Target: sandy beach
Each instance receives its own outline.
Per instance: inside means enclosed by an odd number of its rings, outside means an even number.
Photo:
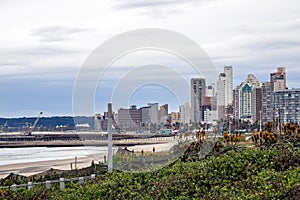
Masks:
[[[0,166],[0,178],[3,178],[12,173],[28,176],[49,170],[51,168],[65,170],[70,170],[71,168],[71,162],[72,164],[73,170],[75,166],[75,158],[73,159],[58,160],[54,160],[35,162],[22,163],[5,165]],[[77,168],[82,168],[90,166],[92,161],[96,163],[100,161],[103,161],[104,155],[105,154],[101,155],[92,155],[84,157],[81,157],[77,158]]]
[[[51,168],[65,170],[71,170],[71,162],[74,170],[75,164],[75,157],[74,159],[54,160],[35,162],[31,162],[14,164],[4,165],[0,165],[0,178],[3,178],[7,176],[11,173],[13,173],[28,176],[49,170]],[[156,152],[165,151],[169,150],[169,149],[178,142],[174,140],[166,143],[153,144],[137,145],[128,147],[129,150],[133,150],[136,152],[140,152],[142,149],[144,152],[151,151],[151,153],[154,146]],[[83,157],[77,157],[77,168],[82,168],[90,166],[92,161],[96,163],[104,161],[104,156],[108,156],[105,154],[96,154]]]
[[[178,143],[176,140],[174,140],[172,141],[167,143],[155,144],[138,145],[130,147],[127,148],[130,150],[135,150],[133,151],[138,152],[142,150],[146,152],[152,152],[153,147],[155,147],[155,151],[157,152],[166,151],[170,150],[171,147]]]

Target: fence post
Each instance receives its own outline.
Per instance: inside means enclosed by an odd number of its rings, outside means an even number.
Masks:
[[[11,187],[13,191],[16,191],[17,189],[17,185],[15,184],[14,183]]]
[[[75,156],[75,169],[77,169],[77,156]]]
[[[91,179],[95,179],[95,176],[97,175],[93,174],[91,175]]]
[[[79,177],[79,184],[83,185],[84,183],[84,177]]]
[[[49,189],[51,188],[51,181],[46,181],[46,188]]]
[[[64,178],[60,178],[60,190],[62,190],[66,187],[65,186]]]
[[[29,190],[33,188],[32,182],[28,182],[28,190]]]

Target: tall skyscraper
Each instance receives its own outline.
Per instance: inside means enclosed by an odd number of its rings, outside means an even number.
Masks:
[[[151,123],[156,124],[160,123],[159,122],[159,104],[157,103],[148,103],[148,106],[150,106],[149,115],[150,115]]]
[[[255,116],[254,120],[260,122],[258,121],[262,121],[262,89],[260,86],[259,88],[255,88],[256,98],[255,96],[256,102],[253,103],[256,103],[255,108],[256,118]]]
[[[160,117],[160,123],[166,123],[166,122],[168,118],[168,104],[165,104],[161,106],[160,107],[159,113]]]
[[[160,111],[159,109],[160,117],[161,117],[169,115],[168,114],[168,104],[163,104],[165,105],[160,106]]]
[[[236,88],[234,91],[234,117],[238,119],[249,120],[253,122],[260,120],[261,102],[261,86],[260,82],[253,74],[249,74],[246,80],[238,86]]]
[[[192,118],[192,122],[199,123],[199,122],[204,120],[203,115],[203,103],[206,92],[206,82],[204,78],[194,78],[192,79],[191,80],[191,107],[192,115],[191,113]]]
[[[253,102],[252,104],[253,97],[252,99],[253,90],[249,83],[244,83],[240,89],[240,97],[241,95],[240,102],[240,118],[243,119],[247,119],[251,120],[253,116],[252,110],[253,108]]]
[[[274,108],[272,96],[273,92],[279,91],[288,89],[287,88],[286,81],[286,72],[285,67],[278,67],[276,72],[270,73],[270,82],[265,82],[262,86],[262,119],[263,123],[269,122],[273,122],[274,118],[274,114],[273,109]]]
[[[142,123],[145,127],[146,126],[150,125],[151,121],[150,114],[150,106],[144,106],[146,107],[142,107],[140,108],[142,113]]]
[[[233,108],[234,112],[233,113],[234,119],[239,119],[240,117],[240,96],[239,87],[241,86],[237,86],[234,90],[233,92],[234,96],[233,103]]]
[[[233,99],[233,70],[232,66],[226,66],[224,67],[225,81],[225,105],[227,106],[232,105]]]
[[[218,119],[220,120],[225,119],[227,116],[228,118],[228,109],[229,111],[231,106],[232,108],[233,100],[233,70],[232,66],[225,66],[224,69],[224,73],[220,73],[219,78],[217,84],[217,101]]]
[[[191,112],[190,104],[188,102],[184,104],[179,106],[179,113],[180,123],[187,124],[191,123],[190,122],[190,118]]]
[[[217,105],[218,119],[221,120],[225,118],[226,108],[225,100],[226,98],[225,94],[226,82],[226,77],[225,73],[220,73],[219,78],[217,84]]]
[[[272,94],[271,83],[269,82],[264,82],[263,81],[261,90],[262,94],[262,121],[263,123],[272,122],[273,118],[272,98]]]
[[[287,89],[286,82],[286,74],[285,67],[279,67],[278,66],[277,71],[278,72],[270,73],[270,77],[271,89],[272,91],[285,90]]]

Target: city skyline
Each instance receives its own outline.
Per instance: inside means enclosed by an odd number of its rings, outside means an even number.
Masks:
[[[270,1],[246,0],[242,2],[236,0],[196,1],[192,0],[184,1],[166,1],[156,0],[149,3],[142,1],[133,2],[129,1],[92,1],[85,3],[70,1],[57,1],[43,2],[31,0],[25,2],[4,0],[0,2],[0,8],[1,24],[0,73],[0,90],[1,94],[0,109],[0,117],[9,117],[35,116],[42,110],[45,116],[72,115],[72,99],[73,85],[80,68],[90,53],[100,44],[118,34],[135,29],[152,27],[171,30],[187,36],[196,42],[205,50],[220,73],[225,65],[232,65],[234,69],[233,84],[234,88],[244,80],[248,74],[253,74],[262,82],[269,80],[269,72],[280,66],[286,67],[288,73],[286,86],[300,88],[298,77],[300,60],[299,55],[300,48],[299,33],[300,13],[297,8],[300,2],[293,0],[282,2],[278,0]],[[163,64],[186,69],[186,65],[174,57],[159,53],[147,52],[129,55],[115,65],[111,74],[105,78],[105,84],[98,87],[95,97],[95,113],[103,112],[110,99],[112,87],[120,75],[131,66],[150,62],[157,57]],[[139,89],[130,103],[140,105],[144,102],[153,102],[168,103],[171,110],[178,109],[178,102],[172,93],[162,89],[149,87]],[[182,71],[188,81],[194,74],[190,70]],[[161,96],[167,93],[167,97]],[[149,97],[144,96],[149,93]]]
[[[182,104],[178,104],[170,106],[169,102],[165,100],[163,101],[159,101],[153,100],[156,98],[152,98],[152,100],[148,101],[138,101],[141,103],[131,102],[127,105],[129,106],[114,108],[113,112],[117,113],[119,109],[126,109],[132,106],[140,107],[141,108],[147,106],[146,104],[157,104],[160,106],[164,105],[168,105],[170,109],[168,110],[171,111],[167,114],[169,114],[173,112],[180,112],[180,107],[186,104],[187,102],[190,106],[191,109],[192,107],[191,98],[189,101],[185,102]],[[235,86],[233,84],[233,88],[237,88],[244,84],[248,82],[249,84],[249,78],[250,80],[254,78],[256,82],[259,82],[260,87],[264,87],[262,86],[266,83],[271,81],[269,80],[263,81],[256,79],[255,74],[248,74],[246,78],[246,81],[242,81],[242,82]],[[217,85],[216,83],[211,83],[217,88],[213,88],[216,96],[218,94]],[[227,65],[225,66],[224,67],[224,71],[230,67],[234,72],[234,68],[231,66]],[[288,85],[283,84],[289,89],[300,89],[298,88],[292,87],[288,87]],[[270,74],[276,74],[275,70],[271,71],[268,75],[270,79]],[[193,78],[192,77],[191,82],[195,79],[200,79],[205,81],[205,78]],[[105,111],[95,112],[95,114],[100,113],[104,113],[107,111],[103,110]],[[26,117],[35,117],[35,115],[31,116],[23,116]],[[192,112],[191,110],[191,115],[190,117],[193,122],[192,118]],[[278,70],[284,67],[277,67]],[[235,89],[231,90],[234,94]],[[212,86],[210,85],[206,85],[206,90],[208,86]],[[206,91],[204,96],[208,95]],[[69,115],[60,115],[63,116],[71,116]],[[284,81],[288,82],[288,78]],[[220,75],[224,74],[221,71]],[[54,116],[60,116],[58,115],[51,115]],[[234,102],[233,102],[229,104],[234,104]],[[19,117],[23,117],[21,116],[16,116]],[[50,116],[45,116],[48,117],[52,117]],[[233,75],[234,78],[234,74],[230,74]],[[253,76],[253,78],[250,77]],[[234,97],[234,96],[235,95],[231,96]],[[200,118],[200,116],[197,117]],[[286,78],[286,73],[285,76]]]
[[[256,78],[254,74],[248,74],[247,78],[232,91],[225,91],[232,87],[232,66],[224,66],[224,73],[220,73],[219,79],[217,85],[217,90],[215,90],[215,84],[207,85],[205,78],[191,78],[190,83],[191,97],[190,102],[178,105],[178,110],[169,112],[169,103],[161,105],[157,102],[148,102],[147,105],[137,106],[132,104],[127,108],[116,108],[118,112],[114,112],[114,118],[116,125],[122,129],[131,130],[149,130],[156,131],[152,125],[170,126],[178,123],[184,125],[192,123],[212,123],[217,121],[228,123],[232,120],[241,120],[253,123],[260,123],[264,124],[268,122],[285,123],[287,122],[300,123],[300,100],[300,88],[288,88],[286,84],[287,80],[286,67],[278,67],[276,71],[269,72],[270,80],[266,82],[262,82]],[[99,130],[104,130],[107,124],[106,119],[107,111],[102,114],[95,113],[94,118]],[[231,93],[233,97],[228,97],[225,93]],[[226,99],[232,99],[231,102]]]

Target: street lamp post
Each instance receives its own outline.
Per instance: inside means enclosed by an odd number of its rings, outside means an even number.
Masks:
[[[229,133],[233,132],[232,131],[232,126],[231,123],[232,125],[233,116],[231,115],[229,115]]]
[[[279,107],[279,122],[278,120],[279,124],[279,133],[281,136],[281,112]]]
[[[113,169],[113,157],[112,140],[112,105],[110,102],[108,105],[108,125],[107,129],[108,135],[108,171],[112,171]]]
[[[260,109],[260,133],[262,130],[262,111]]]

